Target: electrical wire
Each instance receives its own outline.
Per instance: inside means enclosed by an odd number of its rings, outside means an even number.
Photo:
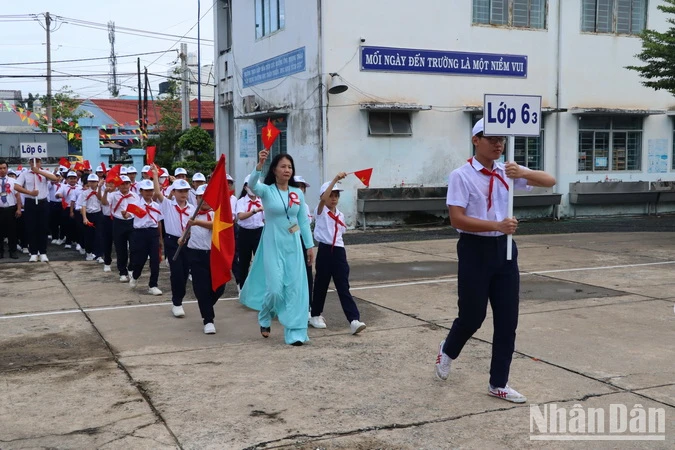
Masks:
[[[108,60],[109,56],[104,57],[84,58],[61,60],[55,60],[51,61],[52,64],[61,63],[80,62],[89,61],[104,60]],[[133,54],[121,55],[116,55],[117,58],[134,57],[150,55],[157,54],[164,54],[172,50],[170,47],[168,50],[160,51],[137,53]],[[46,64],[46,61],[32,61],[30,62],[20,62],[4,63],[0,63],[0,66],[10,66],[25,65]]]

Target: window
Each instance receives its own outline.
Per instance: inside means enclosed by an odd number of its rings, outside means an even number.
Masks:
[[[542,29],[546,28],[546,12],[547,0],[473,0],[473,24],[479,24],[500,25],[525,28],[531,28]]]
[[[277,155],[287,153],[287,121],[285,116],[278,116],[270,118],[275,127],[279,129],[280,133],[270,149],[268,158],[263,166],[262,171],[264,177],[267,172],[272,159]],[[267,125],[268,119],[267,117],[256,120],[256,132],[258,149],[263,149],[262,138],[262,129]]]
[[[374,136],[408,136],[412,135],[411,122],[411,114],[407,111],[403,112],[393,111],[371,111],[368,113],[369,131],[369,135]]]
[[[636,116],[582,116],[579,120],[579,138],[578,171],[614,171],[641,170],[642,148],[642,117]]]
[[[514,150],[514,158],[515,162],[522,166],[526,167],[533,170],[543,170],[543,153],[544,131],[543,127],[544,121],[539,121],[542,125],[541,133],[539,137],[515,137]],[[475,125],[475,123],[483,117],[482,113],[474,113],[472,116],[471,126]],[[504,145],[504,150],[503,157],[499,160],[504,161],[506,154],[508,143],[508,138]],[[471,152],[474,154],[474,149],[472,144]]]
[[[646,28],[647,8],[648,0],[582,0],[582,21],[581,30],[585,32],[627,34],[639,34]]]
[[[256,34],[256,39],[262,38],[284,28],[285,26],[285,0],[255,0],[255,12]]]

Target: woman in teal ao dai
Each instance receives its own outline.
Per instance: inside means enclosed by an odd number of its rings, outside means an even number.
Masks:
[[[272,318],[277,316],[279,321],[284,327],[284,337],[287,344],[300,345],[308,341],[307,328],[309,304],[306,264],[312,263],[314,243],[305,209],[304,195],[300,189],[296,187],[293,178],[295,174],[293,159],[287,154],[278,155],[273,159],[264,181],[260,180],[262,166],[269,153],[265,149],[259,153],[259,162],[249,179],[249,186],[254,193],[261,198],[265,214],[265,222],[260,242],[249,274],[240,294],[240,302],[247,307],[259,311],[258,320],[262,337],[269,337]],[[301,244],[301,237],[309,250],[307,263]]]

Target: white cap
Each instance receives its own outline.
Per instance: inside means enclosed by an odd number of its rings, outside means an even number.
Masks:
[[[250,177],[250,175],[247,175],[244,180],[244,184],[248,184]]]
[[[194,174],[192,178],[192,181],[201,181],[205,182],[206,180],[206,178],[202,173],[198,172]]]
[[[169,175],[169,171],[165,168],[163,166],[159,172],[163,174],[159,175],[159,178],[167,178]]]
[[[97,182],[99,181],[99,177],[95,174],[89,174],[87,178],[87,181],[90,182]]]
[[[301,183],[305,184],[306,187],[310,187],[310,184],[301,176],[298,175],[294,176],[294,181],[297,183]]]
[[[179,167],[180,168],[176,168],[174,172],[174,176],[183,175],[187,175],[187,173],[186,169]]]
[[[139,190],[154,190],[154,183],[150,180],[143,180],[139,182],[137,186]]]
[[[123,167],[121,167],[120,170],[120,174],[122,175],[126,175],[128,173],[127,168]]]
[[[147,165],[143,166],[143,167],[141,171],[141,173],[149,173],[151,170],[151,166]]]
[[[226,177],[228,181],[230,181],[234,182],[234,179],[228,174],[226,174]]]
[[[97,172],[99,172],[103,173],[104,171],[103,169],[100,165],[96,167],[95,172],[99,173]]]
[[[205,183],[204,185],[200,185],[196,190],[196,195],[199,196],[204,194],[206,190],[207,186]]]
[[[320,189],[320,197],[326,191],[329,186],[331,182],[327,182],[323,184]],[[340,192],[344,190],[339,187],[340,186],[334,185],[332,191],[336,191]]]
[[[69,171],[66,176],[67,178],[70,177],[78,177],[77,173],[74,171]]]
[[[67,172],[69,169],[66,167],[61,165],[60,167],[59,165],[59,172]]]
[[[125,175],[121,175],[120,178],[123,182],[127,182],[131,183],[131,181],[129,177]]]
[[[172,186],[172,190],[187,190],[191,189],[189,184],[186,180],[178,179],[173,182]]]
[[[484,121],[485,120],[481,119],[473,126],[472,133],[472,137],[477,135],[478,134],[483,132],[484,130]]]
[[[137,173],[137,169],[133,166],[131,166],[127,168],[127,173],[129,174],[133,173]]]
[[[17,176],[17,173],[12,169],[8,169],[8,173],[7,171],[8,174],[12,174],[16,176]]]

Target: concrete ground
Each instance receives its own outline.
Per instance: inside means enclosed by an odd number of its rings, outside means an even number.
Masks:
[[[510,384],[528,397],[528,404],[518,405],[486,396],[492,336],[491,314],[455,362],[449,379],[444,383],[434,377],[436,350],[456,315],[456,238],[348,246],[353,292],[368,328],[361,335],[351,336],[335,293],[328,294],[325,330],[310,329],[311,343],[300,348],[284,345],[280,324],[274,322],[270,339],[260,337],[255,313],[239,305],[232,284],[216,307],[217,335],[205,336],[193,294],[189,292],[184,320],[170,316],[170,295],[155,297],[145,294],[146,274],[135,291],[117,281],[116,273],[104,274],[100,265],[54,252],[50,263],[0,264],[0,448],[174,448],[197,449],[285,448],[292,449],[601,448],[675,448],[675,232],[631,232],[518,236],[522,277],[520,322]],[[531,429],[530,405],[610,409],[610,404],[664,409],[665,435],[657,433],[655,441],[539,441],[541,430]],[[169,293],[168,271],[162,268],[160,288]]]

